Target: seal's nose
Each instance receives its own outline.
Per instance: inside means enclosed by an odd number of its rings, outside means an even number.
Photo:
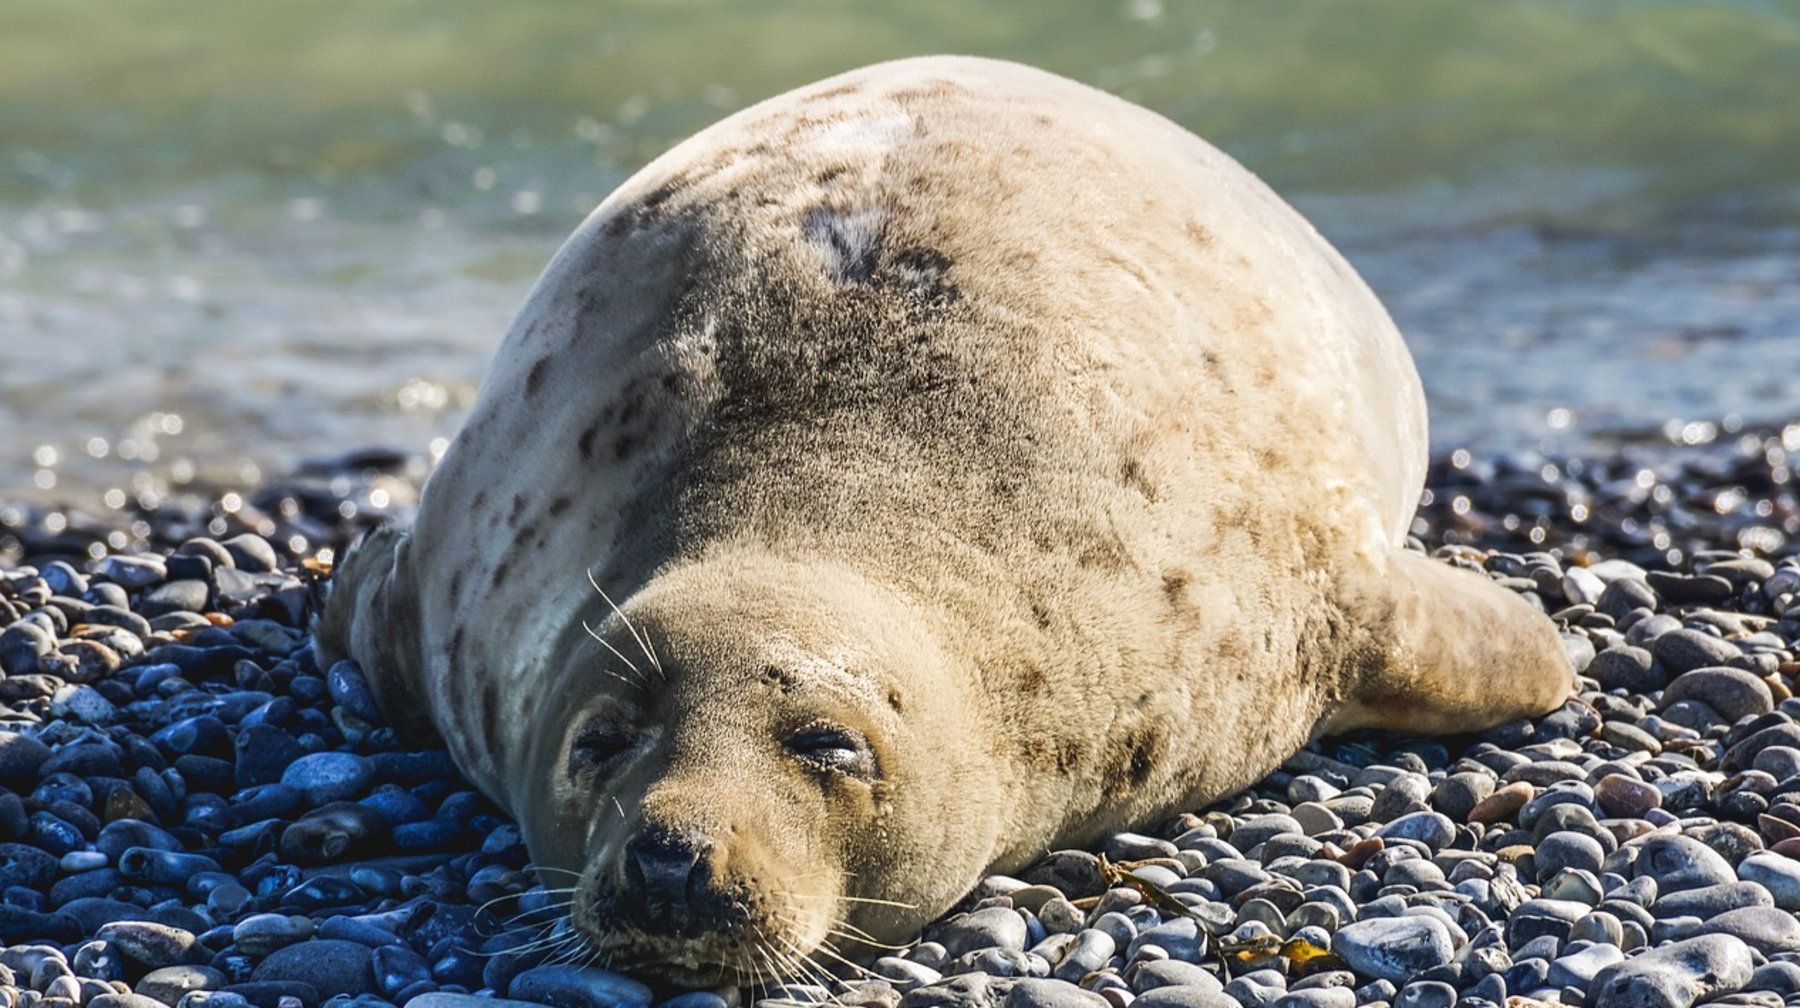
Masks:
[[[702,930],[699,911],[707,909],[712,897],[712,875],[709,856],[714,845],[707,836],[695,830],[672,831],[647,827],[628,842],[624,858],[628,891],[636,893],[646,923],[653,928],[681,933],[692,930]]]

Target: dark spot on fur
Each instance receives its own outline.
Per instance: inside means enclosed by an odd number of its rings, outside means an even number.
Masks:
[[[1167,739],[1160,729],[1152,725],[1139,724],[1131,728],[1123,737],[1108,743],[1108,765],[1105,777],[1108,796],[1116,798],[1131,790],[1145,785],[1166,751]]]
[[[500,711],[500,694],[498,682],[494,678],[490,677],[482,682],[480,702],[485,721],[491,724],[498,718]]]
[[[578,440],[577,446],[582,459],[591,461],[594,456],[594,442],[598,434],[598,426],[593,426],[585,430]]]
[[[669,216],[665,204],[688,187],[690,181],[685,175],[679,174],[634,202],[617,209],[613,218],[604,226],[608,236],[617,237],[646,229]]]
[[[1158,495],[1156,486],[1149,479],[1144,472],[1140,460],[1128,457],[1122,464],[1120,474],[1121,484],[1143,496],[1148,501],[1155,501]]]
[[[572,498],[566,495],[558,497],[552,501],[547,510],[548,514],[552,517],[558,517],[568,510],[572,503]]]
[[[526,500],[522,494],[515,494],[512,499],[510,509],[507,515],[506,520],[509,525],[516,525],[523,513],[526,505]]]
[[[665,392],[673,393],[679,390],[682,384],[682,376],[678,373],[671,372],[665,375],[661,380],[661,386]]]
[[[632,423],[643,410],[643,400],[639,397],[634,397],[625,403],[618,414],[618,424],[625,425]]]
[[[827,258],[829,275],[839,283],[867,284],[874,275],[879,259],[883,236],[879,214],[870,211],[850,212],[828,207],[820,207],[809,212],[803,224],[803,231],[807,240],[820,248]]]
[[[861,89],[861,85],[857,83],[851,83],[842,85],[823,91],[817,92],[804,98],[805,102],[814,102],[827,100],[838,97],[859,93]]]
[[[453,629],[450,639],[450,652],[453,656],[461,653],[463,647],[465,636],[465,627],[459,624]]]
[[[497,564],[490,579],[490,585],[494,588],[499,588],[506,579],[510,569],[510,561],[504,560]]]
[[[636,449],[638,445],[637,439],[629,434],[623,434],[613,444],[612,449],[615,460],[623,461],[629,457]]]
[[[847,172],[843,166],[834,166],[818,173],[815,177],[815,183],[822,187],[828,187]]]
[[[471,499],[470,506],[472,511],[477,511],[481,510],[485,507],[487,500],[487,491],[485,488],[477,491]]]
[[[552,359],[547,355],[534,362],[526,377],[525,390],[527,396],[535,395],[539,391],[544,377],[547,373]]]
[[[899,692],[894,689],[890,689],[887,694],[886,700],[891,709],[897,713],[904,713],[904,706],[902,698]]]
[[[930,249],[916,248],[902,251],[894,256],[886,272],[892,276],[891,282],[919,306],[929,309],[941,309],[954,303],[960,295],[956,287],[949,282],[946,275],[952,262],[940,252]]]
[[[1066,776],[1076,771],[1082,765],[1083,747],[1078,740],[1071,738],[1057,738],[1044,734],[1033,734],[1026,739],[1020,748],[1023,760],[1035,770],[1046,769],[1060,775]]]
[[[1035,694],[1043,691],[1047,684],[1047,677],[1042,667],[1035,662],[1025,661],[1017,670],[1016,682],[1019,689],[1025,692]]]
[[[1178,609],[1185,608],[1188,604],[1186,593],[1192,579],[1191,574],[1184,570],[1171,570],[1164,573],[1162,579],[1162,590],[1165,598],[1170,606]]]
[[[1040,629],[1048,629],[1051,624],[1052,618],[1051,612],[1043,603],[1035,601],[1031,605],[1031,613],[1034,621]]]
[[[449,584],[449,596],[453,599],[457,599],[461,596],[465,580],[466,568],[458,568],[451,577]],[[457,627],[459,632],[461,628]]]
[[[538,527],[535,521],[522,526],[518,529],[515,536],[515,542],[521,544],[531,539],[537,532]]]

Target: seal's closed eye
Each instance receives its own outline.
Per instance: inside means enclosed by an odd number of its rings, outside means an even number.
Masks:
[[[785,747],[800,760],[818,769],[866,780],[880,779],[879,768],[868,742],[860,733],[845,727],[826,724],[814,724],[793,733],[784,740]]]
[[[596,717],[584,725],[571,744],[569,759],[569,771],[571,775],[604,772],[613,768],[626,756],[638,748],[644,737],[642,732],[620,723]]]

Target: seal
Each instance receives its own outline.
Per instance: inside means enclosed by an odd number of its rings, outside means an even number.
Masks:
[[[1427,464],[1425,401],[1408,353],[1386,313],[1342,257],[1258,179],[1213,147],[1156,114],[1074,82],[1021,66],[973,58],[923,58],[867,67],[752,106],[684,141],[614,191],[554,257],[500,348],[473,412],[426,486],[412,529],[379,531],[343,563],[316,638],[321,658],[359,661],[389,718],[412,739],[439,738],[471,781],[518,818],[536,864],[577,873],[570,922],[603,962],[699,986],[806,975],[917,931],[984,877],[1244,788],[1314,736],[1370,725],[1425,733],[1472,730],[1553,708],[1568,695],[1572,673],[1551,621],[1506,589],[1403,547]]]

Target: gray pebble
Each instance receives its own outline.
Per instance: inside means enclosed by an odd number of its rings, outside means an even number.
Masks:
[[[1449,775],[1439,782],[1432,795],[1431,803],[1436,810],[1457,821],[1466,821],[1469,813],[1478,802],[1492,794],[1496,786],[1495,778],[1489,774],[1472,772],[1462,772]]]
[[[1631,693],[1650,693],[1665,687],[1668,675],[1656,664],[1651,652],[1642,648],[1625,645],[1602,650],[1590,664],[1585,674],[1596,681],[1603,691],[1624,690]]]
[[[97,931],[95,937],[109,942],[124,956],[153,970],[162,967],[188,964],[206,956],[205,948],[199,945],[194,934],[184,929],[143,921],[124,921],[105,925]]]
[[[1223,983],[1211,972],[1198,964],[1175,959],[1165,959],[1143,963],[1127,974],[1134,992],[1141,993],[1167,986],[1198,987],[1210,987],[1216,991],[1222,990]]]
[[[1368,919],[1345,925],[1333,937],[1331,950],[1342,958],[1360,975],[1403,982],[1427,970],[1450,962],[1455,951],[1448,929],[1435,917],[1407,916],[1401,917]]]
[[[111,555],[101,559],[94,569],[97,574],[129,589],[143,588],[162,581],[166,574],[166,563],[161,557]]]
[[[1450,843],[1455,838],[1455,824],[1446,816],[1441,813],[1430,811],[1419,811],[1402,816],[1381,827],[1376,835],[1386,840],[1397,838],[1415,840],[1435,851]]]
[[[1682,628],[1667,632],[1656,638],[1650,650],[1673,678],[1699,668],[1726,665],[1733,659],[1741,656],[1741,651],[1733,644],[1712,635],[1688,628]]]
[[[1759,906],[1772,907],[1774,902],[1767,890],[1761,886],[1751,882],[1734,881],[1709,886],[1662,893],[1651,907],[1652,914],[1660,919],[1688,916],[1706,918],[1734,909]]]
[[[1116,951],[1117,943],[1113,935],[1101,930],[1090,928],[1077,933],[1075,942],[1061,962],[1054,967],[1053,976],[1071,982],[1078,982],[1083,976],[1103,969]]]
[[[1551,962],[1547,979],[1549,984],[1556,987],[1577,986],[1586,989],[1601,970],[1620,962],[1624,959],[1624,953],[1614,944],[1583,944],[1571,942],[1561,955]]]
[[[1138,996],[1131,1004],[1131,1008],[1240,1008],[1239,1002],[1218,989],[1204,985],[1190,986],[1168,986],[1157,988]]]
[[[1017,911],[1004,907],[989,907],[953,918],[939,929],[936,937],[952,958],[982,949],[999,948],[1011,951],[1024,951],[1028,936],[1026,923]]]
[[[874,961],[872,969],[876,975],[889,981],[895,988],[903,993],[938,982],[943,978],[939,971],[915,962],[893,956],[885,956]]]
[[[1800,952],[1800,923],[1791,912],[1764,905],[1755,905],[1725,911],[1704,920],[1699,930],[1705,934],[1729,935],[1740,939],[1765,956]]]
[[[1452,1008],[1456,1003],[1458,995],[1455,987],[1442,981],[1422,980],[1406,984],[1398,993],[1393,1003],[1396,1008]]]
[[[1062,981],[1043,979],[1029,978],[1020,980],[1014,984],[1002,1003],[1002,1008],[1110,1008],[1109,1002],[1096,993]]]
[[[325,997],[373,990],[375,986],[371,951],[367,946],[344,940],[315,939],[277,949],[256,965],[250,979],[257,981],[296,981],[312,985]]]
[[[352,753],[322,752],[303,756],[288,765],[281,778],[281,783],[299,789],[315,805],[353,799],[364,793],[374,776],[374,770],[367,758]]]
[[[1726,723],[1734,722],[1740,718],[1768,713],[1773,710],[1774,703],[1768,685],[1758,677],[1742,669],[1719,666],[1694,669],[1676,677],[1664,691],[1659,703],[1659,710],[1666,712],[1675,704],[1682,701],[1701,701],[1720,714]]]
[[[173,1005],[191,990],[214,991],[226,986],[226,976],[218,970],[207,966],[192,965],[160,967],[145,974],[134,986],[134,992],[154,999],[166,1005]]]
[[[1286,993],[1285,981],[1281,974],[1273,970],[1263,969],[1237,977],[1225,984],[1223,993],[1244,1008],[1258,1008],[1271,1005]]]
[[[1272,1008],[1355,1008],[1357,1001],[1353,990],[1341,987],[1313,988],[1285,993],[1273,1002]]]
[[[1705,935],[1648,950],[1600,972],[1590,992],[1589,1008],[1688,1008],[1696,1002],[1743,989],[1748,984],[1754,969],[1753,952],[1740,940],[1726,935]]]
[[[1736,874],[1727,860],[1698,840],[1683,835],[1653,835],[1621,848],[1617,855],[1628,855],[1632,876],[1647,875],[1655,880],[1659,892],[1667,893],[1736,881]]]

